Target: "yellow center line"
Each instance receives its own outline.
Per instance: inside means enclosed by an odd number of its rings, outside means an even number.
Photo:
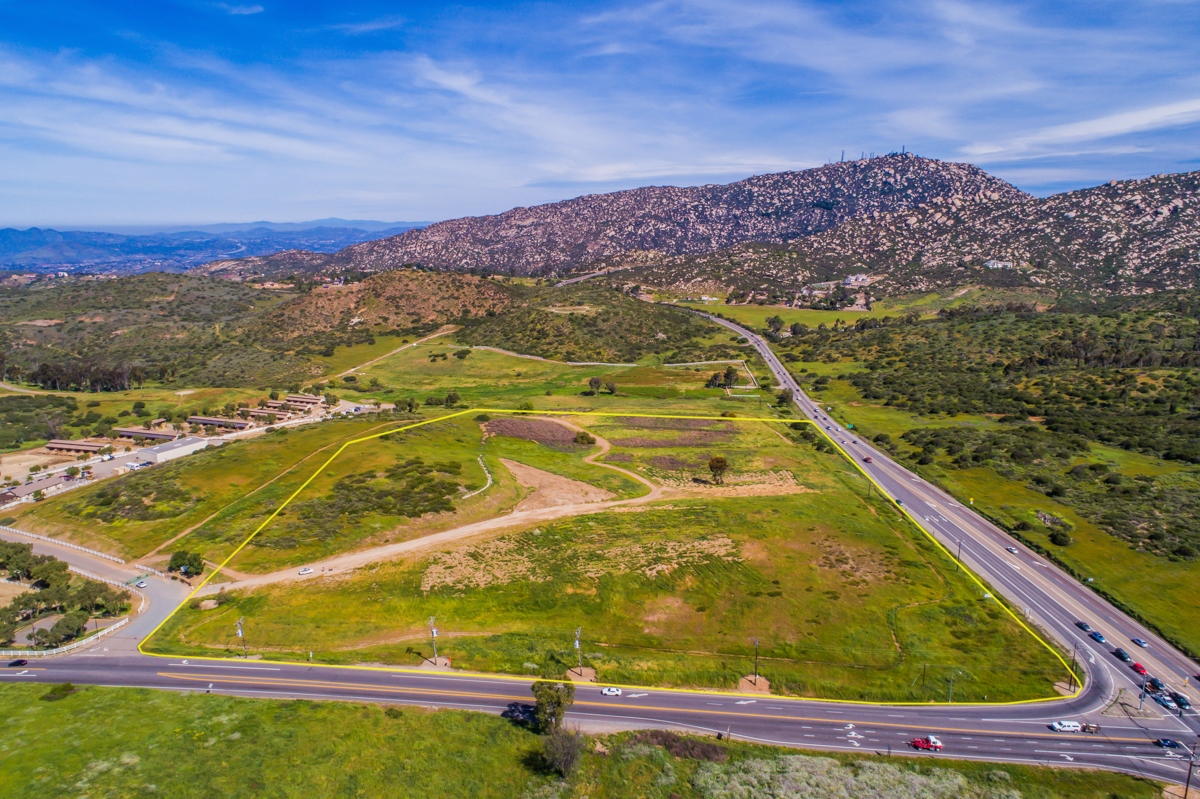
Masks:
[[[942,732],[1017,738],[1034,738],[1048,740],[1062,740],[1062,736],[1039,733],[983,730],[976,728],[943,727],[928,721],[906,724],[865,719],[816,717],[745,711],[660,706],[647,704],[619,704],[614,701],[576,700],[572,706],[580,706],[652,712],[682,713],[842,725],[852,723],[858,726],[883,727],[893,729],[919,729],[932,728]],[[450,696],[470,699],[515,700],[530,703],[530,698],[505,694],[414,687],[392,686],[322,680],[265,677],[257,679],[233,676],[212,676],[158,671],[158,676],[189,681],[253,686],[270,685],[279,687],[308,688],[349,691],[355,690],[393,694],[414,694],[441,697]],[[1104,741],[1146,743],[1145,739],[1106,736]]]

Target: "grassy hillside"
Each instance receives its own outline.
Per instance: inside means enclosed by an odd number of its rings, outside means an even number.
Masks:
[[[539,737],[498,716],[345,703],[284,702],[195,694],[84,687],[58,701],[38,701],[50,691],[45,685],[0,685],[0,700],[9,713],[8,733],[0,743],[0,787],[12,794],[33,789],[42,796],[85,795],[104,798],[150,793],[168,798],[256,795],[272,797],[421,796],[431,799],[590,796],[596,799],[717,799],[757,778],[759,785],[804,780],[809,773],[849,795],[864,795],[863,790],[885,799],[916,795],[933,799],[1153,799],[1161,794],[1161,785],[1119,774],[941,759],[934,765],[905,758],[877,758],[864,754],[796,757],[798,751],[706,738],[716,763],[686,756],[670,739],[648,738],[635,732],[600,736],[606,755],[588,746],[575,773],[564,781],[542,763]]]

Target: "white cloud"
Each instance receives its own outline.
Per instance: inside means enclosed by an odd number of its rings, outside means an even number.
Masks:
[[[231,15],[252,15],[261,13],[266,9],[261,5],[232,5],[224,3],[217,3],[216,6]]]
[[[333,24],[326,27],[331,30],[335,30],[352,35],[359,35],[394,29],[403,26],[407,21],[403,16],[386,16],[376,19],[354,23],[350,22]]]

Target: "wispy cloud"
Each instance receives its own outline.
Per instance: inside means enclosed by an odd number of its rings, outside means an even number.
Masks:
[[[562,4],[532,4],[496,9],[435,4],[407,7],[403,17],[351,5],[319,12],[272,8],[251,26],[222,24],[193,34],[180,23],[142,31],[132,18],[124,41],[39,48],[12,38],[0,11],[0,224],[86,222],[101,208],[118,222],[360,216],[427,219],[498,211],[578,193],[653,183],[703,183],[814,165],[847,154],[907,148],[934,157],[976,160],[1033,191],[1181,168],[1193,158],[1200,125],[1200,53],[1190,44],[1200,37],[1200,7],[1144,5],[947,0],[915,5],[889,0],[870,8],[820,0],[654,0],[609,3],[581,14]],[[263,5],[201,5],[237,15],[263,13]]]
[[[395,29],[403,26],[407,21],[405,17],[399,16],[386,16],[361,22],[347,22],[331,24],[326,27],[330,30],[336,30],[351,35],[360,35]]]
[[[258,4],[250,5],[232,5],[224,3],[217,3],[216,7],[231,15],[252,15],[261,13],[265,10],[263,6]]]

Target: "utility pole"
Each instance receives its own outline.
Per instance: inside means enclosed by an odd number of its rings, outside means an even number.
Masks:
[[[244,621],[244,616],[236,622],[237,628],[236,635],[240,638],[242,643],[244,657],[247,653],[247,649],[245,640],[243,623]]]
[[[1139,704],[1138,708],[1140,712],[1143,708],[1143,704],[1145,693],[1146,679],[1144,675],[1139,695]]]
[[[438,665],[438,659],[436,645],[436,640],[438,633],[438,631],[435,625],[436,617],[430,616],[429,624],[431,631],[431,637],[433,649],[433,661],[435,666]]]
[[[962,541],[961,538],[958,541],[958,555],[956,565],[956,571],[960,570],[961,564]]]
[[[578,664],[578,672],[581,678],[582,676],[582,668],[581,637],[581,626],[576,628],[574,646],[577,652]]]
[[[1189,768],[1183,798],[1187,799],[1190,789],[1190,784],[1192,777],[1192,773],[1196,755],[1196,745],[1194,742],[1192,749],[1191,757],[1189,760]]]
[[[759,640],[756,636],[753,640],[755,648],[754,680],[754,685],[757,686],[759,659]]]

